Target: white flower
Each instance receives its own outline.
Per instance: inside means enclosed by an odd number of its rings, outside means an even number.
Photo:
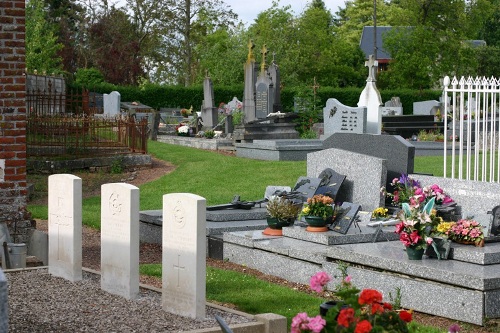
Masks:
[[[189,129],[189,126],[185,125],[182,126],[178,128],[178,133],[188,133]]]

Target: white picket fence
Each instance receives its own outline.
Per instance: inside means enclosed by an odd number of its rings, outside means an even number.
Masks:
[[[444,88],[443,95],[444,113],[444,129],[449,128],[451,135],[445,135],[444,148],[444,177],[489,182],[500,182],[500,155],[496,153],[500,143],[499,127],[498,122],[500,118],[498,113],[500,97],[500,78],[462,77],[458,79],[454,76],[450,83],[450,79],[447,75],[443,80]],[[446,148],[451,145],[451,152],[448,156]],[[448,163],[451,163],[451,170],[448,172]]]

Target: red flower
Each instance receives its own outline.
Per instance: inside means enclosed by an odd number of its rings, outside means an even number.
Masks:
[[[352,323],[354,320],[354,316],[355,312],[353,308],[345,308],[347,309],[342,309],[339,314],[337,321],[338,325],[344,326],[345,327],[349,327],[350,323]]]
[[[400,314],[399,315],[402,320],[406,322],[407,322],[407,323],[412,321],[412,314],[410,312],[406,311],[402,311],[398,313]]]
[[[374,289],[365,289],[361,291],[358,301],[360,305],[369,304],[380,303],[382,300],[382,294],[378,291]]]
[[[371,331],[372,327],[372,326],[368,320],[364,320],[360,322],[356,325],[356,327],[354,333],[367,333]]]
[[[373,303],[371,307],[371,311],[372,315],[376,315],[375,314],[384,312],[384,308],[381,304],[377,303]]]
[[[388,310],[392,310],[392,305],[389,303],[383,303],[383,308]]]

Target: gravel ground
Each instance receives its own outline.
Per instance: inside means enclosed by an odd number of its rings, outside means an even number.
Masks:
[[[14,272],[6,272],[9,288],[9,332],[165,332],[180,332],[218,326],[214,316],[219,314],[228,324],[245,323],[253,320],[233,313],[221,310],[210,306],[206,306],[206,318],[202,320],[195,320],[165,312],[161,307],[161,294],[152,290],[141,288],[139,297],[135,300],[127,300],[100,290],[100,276],[84,271],[83,280],[75,283],[50,275],[46,269],[37,269]]]

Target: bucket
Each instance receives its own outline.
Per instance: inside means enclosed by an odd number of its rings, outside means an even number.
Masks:
[[[26,268],[26,261],[27,247],[25,243],[9,243],[7,244],[9,253],[11,269],[22,268]]]

